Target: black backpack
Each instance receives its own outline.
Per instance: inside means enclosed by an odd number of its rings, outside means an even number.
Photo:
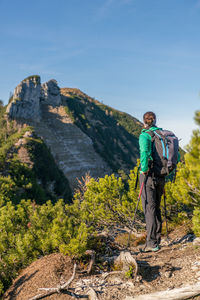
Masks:
[[[173,132],[166,130],[156,130],[154,131],[145,131],[151,136],[152,144],[152,154],[153,162],[151,163],[150,170],[152,170],[153,174],[158,177],[164,177],[170,174],[176,167],[178,160],[179,147],[179,143],[178,139],[174,134]]]

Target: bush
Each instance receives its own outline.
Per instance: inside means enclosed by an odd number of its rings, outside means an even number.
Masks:
[[[43,140],[35,136],[31,138],[27,138],[27,142],[26,146],[30,155],[31,159],[33,163],[33,167],[32,172],[36,178],[40,181],[43,188],[46,192],[46,196],[53,201],[56,201],[58,197],[63,198],[67,202],[71,202],[72,196],[71,188],[67,179],[62,172],[55,163],[54,159],[49,150],[43,141]],[[49,183],[53,183],[54,185],[53,189],[54,197],[53,197],[52,193],[48,192],[48,187],[47,189]]]
[[[37,84],[40,84],[40,76],[38,75],[33,75],[29,76],[22,81],[31,80],[36,80]]]
[[[74,197],[74,206],[76,206],[76,210],[80,212],[81,218],[88,226],[92,226],[95,228],[103,228],[115,226],[125,226],[132,229],[132,220],[136,205],[137,195],[137,191],[134,191],[133,184],[133,180],[135,184],[135,173],[136,172],[132,171],[130,176],[129,185],[130,189],[127,191],[121,177],[117,178],[113,173],[111,176],[106,175],[105,177],[98,180],[94,180],[93,178],[87,183],[86,190],[83,195],[77,193]],[[140,214],[139,212],[140,206],[138,210],[138,214]]]
[[[49,200],[46,204],[40,205],[36,205],[34,202],[22,200],[17,206],[13,205],[10,201],[0,209],[0,253],[1,257],[0,264],[0,287],[4,287],[5,290],[17,274],[20,268],[24,267],[41,256],[54,252],[61,252],[65,254],[69,254],[75,256],[79,256],[83,254],[87,248],[88,235],[89,229],[79,218],[78,220],[70,213],[72,208],[67,205],[65,205],[63,200],[59,200],[54,206]],[[2,288],[0,292],[4,292]]]
[[[9,175],[15,185],[10,188],[12,202],[16,204],[20,202],[21,199],[31,199],[41,204],[50,199],[54,202],[59,198],[63,198],[67,202],[71,202],[72,195],[68,180],[56,164],[49,150],[42,140],[35,135],[31,127],[26,127],[19,131],[15,130],[8,135],[7,139],[0,145],[0,171],[7,176],[1,176],[1,180]],[[17,154],[18,150],[17,146],[14,144],[21,138],[25,139],[25,144],[22,146],[27,149],[31,164],[31,167],[27,164],[20,162]],[[0,192],[1,201],[0,205],[5,203],[2,201],[7,201],[5,196]],[[32,137],[23,138],[26,131],[32,132]]]
[[[195,207],[193,216],[192,220],[193,224],[193,228],[194,232],[196,235],[196,236],[200,236],[200,207]]]

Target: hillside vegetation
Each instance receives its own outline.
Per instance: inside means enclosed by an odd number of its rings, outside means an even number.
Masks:
[[[30,199],[41,204],[50,199],[52,202],[56,202],[58,198],[62,198],[67,202],[71,202],[71,191],[67,179],[58,168],[49,150],[44,143],[42,139],[38,138],[35,134],[33,128],[27,126],[23,127],[17,126],[14,121],[8,121],[5,116],[5,108],[1,106],[0,117],[0,178],[1,196],[0,205],[4,205],[11,197],[13,203],[17,204],[22,199]]]
[[[116,110],[88,96],[79,90],[77,89],[63,88],[61,92],[63,104],[67,112],[76,125],[92,139],[95,150],[99,153],[115,172],[121,169],[128,173],[136,164],[137,159],[139,156],[139,148],[138,139],[142,126],[142,124],[135,118],[125,113]]]
[[[113,175],[96,180],[88,177],[84,179],[70,203],[70,192],[67,181],[57,167],[49,151],[43,141],[36,136],[31,127],[17,128],[15,122],[8,122],[4,117],[5,108],[1,105],[0,110],[1,117],[0,142],[0,230],[0,288],[1,294],[7,289],[20,270],[39,257],[55,252],[59,252],[70,255],[76,258],[83,259],[87,249],[94,249],[104,255],[106,250],[105,243],[98,238],[99,232],[116,227],[133,229],[132,221],[137,201],[138,190],[134,190],[137,166],[131,170],[127,181]],[[167,208],[169,219],[169,228],[185,223],[196,235],[200,237],[200,171],[199,167],[200,161],[200,129],[194,131],[188,148],[188,152],[185,156],[185,163],[179,163],[176,183],[169,182],[166,184]],[[123,125],[116,125],[117,120],[104,111],[100,104],[96,107],[89,99],[79,102],[65,95],[66,109],[69,109],[70,103],[74,101],[71,105],[83,105],[81,112],[90,115],[83,123],[76,116],[77,108],[71,109],[75,121],[80,122],[80,126],[91,126],[91,135],[99,132],[100,125],[93,123],[89,110],[94,111],[96,122],[101,115],[102,121],[101,126],[107,125],[101,130],[105,140],[106,132],[111,135],[111,128],[117,127],[116,131],[110,138],[117,135],[118,129],[126,137],[133,137],[133,141],[137,140],[131,133],[127,133]],[[144,219],[140,202],[134,230],[144,231]],[[200,127],[200,114],[198,111],[195,118]],[[107,146],[105,141],[101,150],[105,151]],[[111,163],[117,168],[117,164],[111,159]],[[111,151],[117,151],[114,145]]]

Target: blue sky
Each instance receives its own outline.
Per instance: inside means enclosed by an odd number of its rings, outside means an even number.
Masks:
[[[173,130],[181,140],[182,146],[188,143],[193,130],[196,126],[193,121],[194,111],[200,108],[199,102],[200,90],[200,0],[56,0],[37,0],[33,1],[17,0],[0,0],[0,99],[7,103],[10,94],[18,83],[26,77],[32,74],[40,74],[42,82],[53,78],[57,80],[60,87],[76,87],[93,97],[113,107],[126,112],[142,120],[143,113],[152,109],[158,116],[158,126]]]

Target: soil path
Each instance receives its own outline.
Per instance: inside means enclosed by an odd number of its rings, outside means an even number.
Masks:
[[[93,275],[88,275],[80,274],[80,267],[75,278],[70,287],[72,292],[81,295],[81,298],[88,293],[89,286],[96,291],[99,300],[125,300],[127,296],[133,298],[139,295],[155,293],[155,292],[169,290],[195,284],[200,282],[200,238],[195,238],[193,234],[183,235],[178,238],[176,233],[171,233],[171,243],[167,246],[164,240],[161,250],[155,253],[140,253],[139,246],[132,248],[132,254],[135,258],[138,264],[139,269],[137,277],[133,279],[129,279],[118,276],[110,276],[104,280],[103,274],[105,270],[101,271],[97,263],[95,266]],[[45,287],[56,287],[62,280],[67,281],[72,275],[73,264],[70,258],[60,254],[52,254],[36,261],[23,271],[6,293],[4,297],[5,300],[26,300],[38,294],[38,288]],[[64,294],[57,294],[43,298],[51,300],[70,300],[74,298],[65,292]],[[199,295],[194,299],[200,299]]]

